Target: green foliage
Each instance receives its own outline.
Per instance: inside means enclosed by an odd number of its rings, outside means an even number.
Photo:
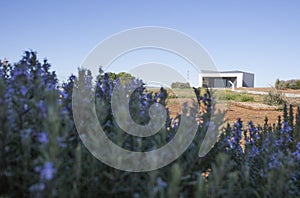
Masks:
[[[253,102],[255,101],[253,96],[250,95],[246,93],[237,93],[227,90],[226,89],[225,93],[220,94],[218,98],[220,100],[229,100],[239,102]]]
[[[300,80],[296,80],[291,86],[292,89],[300,89]]]
[[[134,79],[134,77],[130,74],[126,72],[121,72],[117,74],[116,73],[116,78],[119,78],[122,83],[125,84],[130,82],[130,81]],[[115,79],[114,77],[113,81]]]
[[[275,88],[278,89],[283,89],[281,90],[288,89],[300,89],[300,80],[290,80],[286,81],[277,79],[275,83]]]
[[[35,52],[26,52],[21,61],[12,66],[0,64],[0,147],[0,197],[180,197],[300,197],[300,191],[300,145],[299,141],[300,115],[299,108],[295,118],[291,116],[293,112],[285,107],[283,120],[279,120],[276,127],[271,128],[266,118],[264,128],[254,126],[251,122],[245,127],[240,119],[232,126],[228,125],[221,130],[222,120],[212,126],[208,124],[218,116],[222,117],[224,114],[213,115],[214,105],[213,94],[208,90],[195,92],[199,103],[205,105],[206,112],[199,114],[195,104],[189,109],[183,109],[187,116],[192,115],[198,115],[199,123],[198,130],[193,142],[179,158],[168,166],[149,172],[133,173],[116,170],[97,160],[85,147],[81,141],[74,125],[72,107],[72,97],[73,87],[83,86],[78,79],[83,79],[88,85],[92,85],[92,76],[88,70],[80,70],[78,77],[71,76],[62,86],[58,86],[58,81],[54,72],[50,72],[50,66],[46,60],[42,64],[37,60]],[[154,137],[146,138],[137,138],[128,135],[118,127],[111,113],[110,102],[111,92],[118,77],[100,71],[96,81],[95,99],[97,116],[107,135],[115,143],[129,150],[137,151],[158,148],[170,142],[180,124],[181,114],[173,120],[168,116],[164,127]],[[151,104],[158,103],[164,105],[167,95],[166,90],[162,88],[153,94],[148,92],[142,84],[131,96],[132,116],[136,122],[144,124],[151,118],[142,116]],[[220,130],[220,135],[218,141],[207,155],[202,158],[198,157],[199,149],[209,126]],[[288,126],[295,120],[294,126]],[[240,142],[245,142],[243,148]],[[77,105],[86,106],[82,103]]]
[[[171,88],[174,88],[172,89],[177,88],[181,89],[190,88],[190,84],[187,82],[188,83],[178,82],[174,82],[171,84]]]
[[[246,94],[243,94],[241,95],[239,100],[242,102],[254,102],[254,97]]]
[[[112,82],[117,79],[119,79],[123,85],[127,83],[130,83],[131,79],[132,80],[136,78],[129,73],[125,72],[116,73],[118,74],[111,72],[107,72],[105,73],[109,76],[109,80]],[[101,74],[105,74],[104,73],[104,71],[100,68],[99,72],[100,76],[99,74],[98,78],[101,78]],[[97,79],[100,80],[102,79]]]

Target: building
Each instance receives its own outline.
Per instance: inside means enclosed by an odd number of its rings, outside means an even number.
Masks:
[[[200,86],[205,86],[205,85],[212,88],[233,88],[232,85],[234,85],[234,88],[245,87],[254,87],[254,75],[255,74],[241,71],[222,71],[224,72],[214,71],[202,70],[200,74],[199,79]]]

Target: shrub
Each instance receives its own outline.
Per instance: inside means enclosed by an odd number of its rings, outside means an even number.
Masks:
[[[187,82],[188,83],[178,82],[174,82],[171,84],[171,88],[177,88],[181,89],[190,88],[190,84]]]
[[[55,73],[50,71],[50,65],[45,61],[41,64],[36,58],[36,54],[32,52],[26,52],[22,60],[14,65],[4,65],[0,63],[0,122],[0,158],[0,197],[7,197],[168,197],[272,197],[300,197],[300,147],[299,136],[300,110],[299,108],[294,122],[293,112],[284,107],[283,119],[279,118],[277,124],[269,125],[267,118],[264,127],[256,126],[251,121],[245,124],[240,118],[232,125],[228,125],[220,130],[218,141],[207,155],[202,158],[198,158],[199,149],[209,126],[218,130],[223,123],[216,123],[212,122],[215,115],[210,114],[215,106],[212,93],[208,92],[202,96],[197,92],[198,101],[206,105],[206,112],[199,115],[199,123],[196,135],[193,142],[179,158],[169,165],[158,170],[139,173],[131,173],[114,169],[95,159],[82,143],[74,125],[72,107],[72,95],[73,87],[81,86],[79,78],[85,82],[87,91],[92,83],[91,73],[87,70],[80,70],[78,77],[72,76],[60,87]],[[158,148],[171,141],[180,126],[181,115],[173,120],[168,116],[165,125],[154,137],[137,139],[125,133],[118,127],[111,112],[110,101],[112,91],[118,80],[106,73],[100,72],[96,81],[95,94],[96,112],[99,120],[109,138],[119,145],[129,150],[137,151]],[[141,81],[131,78],[130,84],[139,85],[131,97],[131,115],[137,123],[146,124],[150,119],[147,113],[151,104],[159,103],[165,106],[166,92],[163,88],[154,94],[147,92]],[[199,110],[191,107],[187,115],[195,113]],[[76,104],[85,107],[84,103]]]
[[[224,94],[220,95],[219,95],[218,99],[221,100],[230,100],[240,102],[253,102],[255,101],[253,96],[250,95],[246,93],[237,93],[227,90],[226,90]]]
[[[275,88],[278,89],[282,89],[280,90],[287,89],[300,89],[300,80],[291,80],[285,81],[277,79],[275,83]]]
[[[253,102],[254,101],[254,97],[247,94],[241,94],[239,98],[240,101],[243,102]]]
[[[264,96],[263,101],[264,104],[277,106],[282,105],[287,102],[284,95],[281,91],[277,89],[272,89],[274,90],[269,91],[267,95]]]
[[[296,80],[291,86],[291,89],[300,89],[300,80]]]

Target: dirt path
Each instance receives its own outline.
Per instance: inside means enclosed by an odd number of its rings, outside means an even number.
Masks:
[[[273,90],[275,88],[269,87],[265,88],[238,88],[235,90],[246,90],[253,91],[264,92],[268,92]],[[300,94],[300,90],[288,89],[286,90],[281,90],[281,92],[285,93],[296,94]]]
[[[243,93],[247,93],[259,95],[268,95],[268,92],[262,91],[246,90],[234,90],[234,92]],[[282,92],[282,93],[285,97],[292,98],[300,98],[300,94],[296,93],[298,92],[292,93]]]

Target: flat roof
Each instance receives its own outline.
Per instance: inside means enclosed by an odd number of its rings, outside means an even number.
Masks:
[[[255,73],[246,72],[238,70],[226,71],[220,71],[206,70],[201,70],[201,73],[242,73],[253,74]]]

